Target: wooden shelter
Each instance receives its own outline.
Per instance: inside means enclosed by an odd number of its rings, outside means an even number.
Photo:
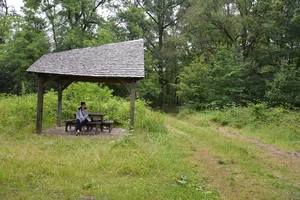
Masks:
[[[49,53],[44,55],[29,67],[26,71],[30,73],[35,73],[38,77],[38,91],[37,108],[36,131],[39,135],[42,130],[43,102],[44,101],[45,87],[50,83],[54,81],[58,84],[58,89],[57,125],[61,127],[62,113],[62,93],[71,83],[80,81],[87,82],[121,83],[128,91],[131,95],[130,106],[130,124],[132,128],[134,125],[134,113],[136,86],[137,81],[144,78],[144,43],[142,39],[124,42],[107,44],[101,46],[84,48],[54,53]]]

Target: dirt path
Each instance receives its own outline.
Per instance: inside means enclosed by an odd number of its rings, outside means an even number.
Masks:
[[[252,143],[252,144],[265,149],[271,153],[275,156],[282,155],[280,156],[285,156],[296,159],[300,160],[300,151],[298,152],[291,152],[285,151],[281,149],[274,146],[263,143],[256,139],[252,138],[245,137],[237,133],[227,131],[225,128],[218,127],[217,129],[218,131],[226,136],[234,138],[239,140],[248,141]]]
[[[242,136],[237,133],[228,132],[225,128],[207,127],[203,127],[180,120],[173,117],[167,116],[166,119],[168,131],[171,133],[185,138],[185,143],[179,147],[187,149],[191,156],[187,159],[194,164],[194,168],[198,171],[202,179],[207,180],[208,186],[213,188],[218,191],[221,199],[300,199],[300,164],[299,153],[295,152],[287,152],[278,148],[263,143],[255,139]],[[225,153],[226,147],[222,146],[222,142],[234,147],[231,151],[230,146]],[[235,157],[236,154],[246,155],[244,157]],[[249,151],[244,154],[243,151]]]

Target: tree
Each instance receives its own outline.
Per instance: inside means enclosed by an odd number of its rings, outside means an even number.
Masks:
[[[235,51],[231,51],[224,48],[218,50],[216,54],[204,53],[200,56],[195,58],[193,62],[181,72],[179,76],[180,80],[178,87],[178,95],[184,104],[195,109],[201,109],[213,106],[221,107],[227,104],[235,103],[239,104],[242,100],[241,95],[244,89],[242,84],[241,73],[243,63],[242,58],[236,55]]]
[[[188,2],[187,0],[165,0],[161,1],[153,0],[128,0],[124,2],[123,7],[119,6],[118,13],[116,19],[120,22],[118,24],[120,29],[127,38],[132,38],[141,37],[145,38],[145,44],[147,52],[150,52],[151,56],[155,64],[156,65],[151,65],[152,69],[148,69],[145,80],[146,79],[151,77],[152,82],[156,76],[159,87],[159,98],[151,99],[152,105],[163,107],[164,103],[169,103],[173,101],[174,98],[176,102],[176,96],[171,95],[176,93],[171,89],[173,84],[176,82],[178,73],[176,68],[179,68],[178,53],[177,53],[179,42],[171,36],[178,35],[176,28],[179,20],[183,13],[179,11],[186,9]],[[156,73],[156,75],[151,75],[152,73]],[[115,9],[118,6],[114,6]],[[146,84],[150,86],[152,84]]]
[[[281,0],[275,2],[271,1],[253,0],[249,1],[235,0],[206,0],[198,0],[190,2],[192,5],[187,12],[185,20],[186,24],[184,33],[192,46],[187,50],[192,54],[199,56],[208,52],[215,54],[219,51],[220,47],[233,48],[239,54],[243,56],[243,63],[241,71],[242,85],[244,89],[243,93],[240,97],[248,101],[267,100],[266,92],[269,87],[265,84],[272,82],[276,75],[283,67],[296,65],[299,60],[299,34],[295,34],[299,28],[299,23],[295,23],[295,20],[299,19],[299,1]]]
[[[22,94],[26,92],[31,92],[36,90],[36,77],[32,75],[26,73],[26,69],[45,53],[49,52],[50,43],[46,33],[44,30],[45,28],[45,23],[43,19],[35,17],[34,13],[30,10],[24,9],[25,17],[14,18],[19,20],[14,22],[14,28],[15,29],[11,30],[12,35],[6,40],[5,44],[1,45],[0,61],[1,65],[1,80],[5,83],[5,87],[1,87],[0,92],[16,94]]]
[[[70,50],[70,49],[86,47],[87,44],[95,44],[95,38],[99,37],[100,32],[98,32],[105,24],[103,18],[99,15],[98,11],[100,7],[107,1],[105,0],[38,0],[24,0],[26,7],[36,13],[45,13],[45,20],[50,24],[47,26],[47,30],[51,31],[51,35],[53,43],[53,47],[54,51]],[[85,42],[88,40],[93,40],[93,42]],[[104,44],[99,39],[100,44]]]
[[[274,105],[279,106],[283,104],[289,104],[293,106],[300,107],[300,69],[294,66],[282,66],[281,70],[277,73],[276,74],[274,80],[271,81],[273,82],[268,82],[269,89],[268,89],[266,93],[266,97],[269,99],[270,103]]]
[[[12,35],[13,22],[16,18],[10,11],[9,13],[9,8],[7,4],[6,0],[1,0],[0,3],[0,75],[1,73],[0,83],[1,87],[0,92],[8,92],[12,89],[11,88],[12,83],[8,80],[11,80],[10,70],[5,66],[5,63],[3,59],[3,54],[5,53],[5,49],[6,45],[5,45],[10,38],[11,33]]]

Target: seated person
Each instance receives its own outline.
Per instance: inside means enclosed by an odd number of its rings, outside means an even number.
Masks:
[[[76,135],[80,134],[82,130],[82,128],[86,123],[91,121],[90,117],[89,119],[88,109],[86,108],[86,104],[85,102],[81,102],[81,106],[77,109],[76,116]]]

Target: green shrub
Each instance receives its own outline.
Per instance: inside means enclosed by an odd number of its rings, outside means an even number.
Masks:
[[[198,112],[194,109],[190,108],[184,108],[181,110],[180,111],[177,116],[180,118],[183,118],[189,115],[192,115]]]
[[[63,93],[62,108],[62,120],[73,118],[76,111],[81,101],[85,101],[90,112],[98,112],[105,113],[105,119],[109,119],[114,120],[116,126],[118,126],[129,129],[130,109],[130,102],[124,99],[112,96],[112,90],[97,84],[87,83],[74,83],[67,88]],[[8,133],[14,134],[22,132],[35,132],[37,94],[28,94],[28,95],[18,96],[0,96],[0,108],[3,117],[0,118],[0,131],[4,130]],[[144,101],[138,100],[135,104],[135,128],[152,132],[160,131],[165,132],[166,130],[163,123],[163,116],[159,113],[149,110],[149,109]],[[55,126],[57,118],[57,92],[50,90],[44,96],[43,121],[43,128],[51,127]]]
[[[165,126],[164,125],[164,115],[158,112],[155,112],[151,110],[146,107],[145,102],[144,102],[140,100],[136,102],[135,119],[135,128],[144,130],[147,132],[153,132],[166,133],[167,131]]]

